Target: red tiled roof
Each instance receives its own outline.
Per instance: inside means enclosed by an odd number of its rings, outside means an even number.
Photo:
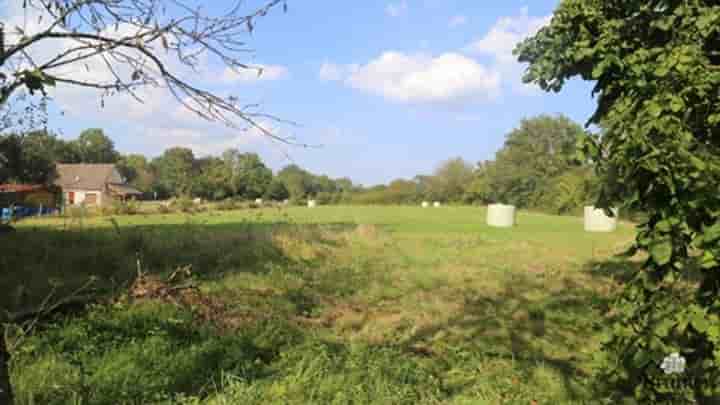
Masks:
[[[0,192],[27,192],[41,190],[48,188],[44,185],[30,184],[0,184]]]

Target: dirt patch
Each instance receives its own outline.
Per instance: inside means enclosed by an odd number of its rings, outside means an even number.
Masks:
[[[191,310],[198,322],[213,324],[221,330],[228,331],[234,330],[256,318],[250,314],[241,314],[230,310],[224,302],[204,293],[190,280],[177,277],[177,271],[166,280],[161,279],[160,277],[143,273],[138,275],[128,291],[127,296],[129,302],[160,301]]]
[[[353,234],[363,239],[370,240],[374,240],[378,239],[380,232],[379,228],[377,226],[369,224],[361,224],[356,227]]]

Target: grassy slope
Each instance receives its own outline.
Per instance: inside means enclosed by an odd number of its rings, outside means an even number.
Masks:
[[[584,234],[581,219],[521,213],[518,227],[510,230],[486,228],[483,209],[463,207],[428,209],[405,207],[318,207],[209,213],[195,216],[157,215],[118,218],[119,231],[105,218],[87,220],[80,231],[56,220],[27,222],[0,247],[4,267],[23,271],[0,273],[0,290],[9,292],[0,304],[15,309],[33,304],[53,289],[46,274],[65,283],[54,286],[57,296],[73,289],[90,275],[98,275],[100,291],[121,288],[135,274],[136,250],[141,251],[142,267],[163,275],[180,266],[191,265],[205,296],[212,297],[214,316],[199,308],[178,307],[162,301],[94,307],[82,315],[60,318],[18,345],[12,371],[21,403],[88,403],[172,401],[224,403],[521,403],[580,403],[590,399],[587,389],[592,353],[596,352],[604,308],[615,285],[611,276],[625,268],[623,263],[602,263],[632,239],[632,227],[624,225],[614,234]]]

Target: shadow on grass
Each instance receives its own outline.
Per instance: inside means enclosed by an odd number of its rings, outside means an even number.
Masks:
[[[89,306],[80,316],[58,316],[43,323],[41,333],[33,333],[17,350],[13,359],[12,372],[19,403],[42,403],[55,404],[79,402],[91,404],[175,402],[182,394],[204,399],[218,391],[224,378],[230,376],[262,393],[253,396],[258,404],[267,395],[288,390],[295,403],[328,403],[342,390],[362,403],[421,403],[422,397],[436,395],[439,383],[432,372],[421,369],[413,358],[405,359],[402,350],[359,349],[322,340],[293,323],[293,314],[310,312],[328,297],[347,293],[370,278],[340,267],[324,273],[319,268],[326,259],[317,252],[345,243],[338,233],[356,228],[352,224],[312,225],[297,226],[289,223],[243,224],[234,225],[160,225],[75,231],[23,230],[5,241],[2,260],[27,270],[0,278],[3,288],[37,288],[32,293],[39,299],[50,287],[46,280],[54,276],[64,283],[58,293],[81,284],[90,275],[99,277],[102,289],[119,288],[134,277],[138,251],[142,269],[156,273],[169,272],[179,266],[192,265],[198,277],[210,280],[240,273],[250,276],[284,274],[301,278],[300,287],[279,288],[283,293],[268,299],[272,305],[291,305],[292,311],[270,307],[266,317],[259,317],[226,335],[199,321],[191,310],[157,301],[140,301],[137,305],[120,302],[110,305]],[[252,403],[245,400],[230,399],[228,403]],[[271,384],[279,384],[277,390],[266,389]],[[353,388],[361,385],[365,388],[358,392]],[[278,398],[276,403],[292,403]]]
[[[64,231],[44,229],[24,229],[0,239],[0,291],[12,292],[0,297],[0,306],[8,309],[37,304],[57,283],[57,297],[76,288],[92,276],[99,277],[97,294],[120,291],[135,277],[138,257],[143,270],[164,275],[181,266],[191,265],[196,277],[211,280],[234,274],[263,275],[276,270],[290,276],[323,265],[322,251],[344,244],[335,234],[355,228],[354,224],[298,225],[287,222],[263,223],[244,222],[231,224],[165,224]],[[404,354],[417,353],[418,345],[428,346],[433,370],[417,379],[426,385],[435,380],[435,367],[447,369],[463,368],[465,378],[443,382],[442,395],[450,397],[473,390],[478,383],[477,366],[490,358],[510,363],[528,382],[540,364],[559,376],[564,398],[587,400],[588,346],[596,344],[615,285],[636,267],[628,261],[591,262],[575,275],[507,272],[497,289],[445,286],[459,295],[460,307],[442,321],[414,329],[404,338],[382,343],[387,348],[371,348],[373,362],[388,358],[381,370],[401,365],[409,370],[418,370],[422,360]],[[283,318],[279,324],[257,325],[257,334],[225,337],[206,331],[197,336],[191,319],[182,313],[145,313],[143,308],[115,311],[101,308],[97,313],[65,321],[55,330],[37,335],[31,346],[51,349],[20,356],[21,368],[16,374],[20,387],[32,387],[47,372],[51,383],[42,389],[27,388],[28,392],[43,392],[53,396],[54,376],[62,375],[69,379],[66,385],[88,390],[76,392],[79,398],[130,398],[138,392],[117,392],[116,387],[135,388],[119,381],[140,381],[136,388],[143,392],[182,392],[203,395],[208,381],[216,381],[224,370],[243,377],[250,382],[294,367],[278,359],[278,353],[310,330],[296,330]],[[382,272],[371,273],[372,262],[365,262],[328,272],[304,272],[299,288],[284,288],[284,296],[275,296],[269,304],[292,306],[290,311],[270,306],[267,311],[275,318],[312,313],[317,308],[352,295],[359,285],[376,281]],[[366,376],[354,368],[354,363],[367,364],[368,358],[350,358],[345,368],[334,369],[334,353],[339,350],[321,347],[317,351],[297,352],[298,378],[306,375],[304,365],[330,357],[325,373],[307,383],[311,385],[339,374]],[[544,390],[530,382],[523,387],[511,386],[508,390]],[[154,386],[153,373],[166,376],[164,385]],[[107,364],[125,365],[112,372],[107,369]],[[95,370],[87,375],[76,374],[84,367]],[[430,285],[426,294],[441,293]],[[440,332],[446,334],[439,345],[436,338]],[[311,245],[314,254],[302,254]],[[155,363],[144,365],[150,355]],[[344,379],[336,387],[348,385]],[[378,376],[378,387],[385,382]],[[93,348],[104,348],[96,354]]]
[[[260,274],[279,266],[292,270],[300,266],[312,266],[315,259],[288,254],[282,243],[298,242],[311,244],[319,249],[335,247],[339,242],[331,236],[334,231],[352,229],[354,225],[345,223],[314,225],[298,225],[286,222],[264,223],[249,223],[200,224],[188,222],[184,224],[165,224],[64,230],[47,228],[21,228],[16,232],[0,236],[0,309],[13,313],[37,307],[47,297],[52,294],[52,301],[70,294],[93,277],[97,279],[91,290],[83,291],[83,295],[98,295],[122,291],[137,274],[138,267],[151,274],[167,274],[180,267],[190,266],[195,276],[201,279],[217,278],[230,273],[249,273]]]
[[[474,289],[465,291],[460,309],[446,321],[418,330],[401,343],[407,350],[415,353],[417,347],[428,347],[433,354],[447,362],[448,367],[456,367],[471,358],[470,368],[487,360],[498,360],[512,365],[536,392],[540,387],[532,386],[533,374],[540,366],[551,370],[560,382],[561,387],[542,387],[546,391],[557,390],[564,399],[583,401],[593,398],[589,390],[591,353],[599,348],[599,335],[608,324],[606,316],[615,293],[619,291],[619,282],[628,279],[638,268],[638,263],[620,260],[587,263],[576,275],[508,274],[497,291],[490,292]],[[476,378],[452,386],[453,391],[460,392],[470,390],[478,383]],[[435,336],[439,333],[450,334],[450,339],[438,345]],[[519,386],[510,389],[522,390]]]

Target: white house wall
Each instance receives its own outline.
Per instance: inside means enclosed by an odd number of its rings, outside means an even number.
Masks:
[[[64,202],[67,203],[69,202],[69,193],[72,192],[74,193],[74,205],[81,205],[85,200],[88,194],[97,194],[97,205],[99,206],[103,204],[104,197],[102,192],[98,191],[74,190],[68,190],[64,192]]]

